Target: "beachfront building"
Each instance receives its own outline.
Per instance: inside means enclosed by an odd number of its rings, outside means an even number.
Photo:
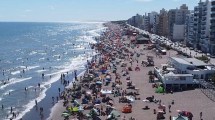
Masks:
[[[211,15],[210,17],[211,13],[211,2],[209,0],[205,0],[207,1],[203,2],[202,11],[201,27],[200,41],[201,51],[206,52],[204,53],[208,53],[209,52],[210,40],[209,42],[210,38],[209,40],[210,36],[210,21]]]
[[[170,9],[168,12],[168,37],[171,41],[173,38],[173,26],[175,23],[175,18],[177,9]]]
[[[169,92],[171,90],[176,91],[182,88],[186,89],[187,87],[192,86],[198,84],[198,81],[193,79],[193,75],[191,74],[180,74],[176,72],[175,68],[172,68],[174,67],[167,65],[169,64],[163,64],[160,66],[162,66],[161,68],[155,67],[154,66],[154,71],[155,75],[158,79],[158,80],[162,82],[163,85],[167,92]]]
[[[143,17],[143,22],[144,20],[143,25],[143,30],[148,31],[150,30],[150,24],[149,23],[150,19],[147,13],[145,13],[145,15]]]
[[[215,73],[215,66],[207,64],[195,58],[185,58],[171,57],[168,62],[168,64],[164,64],[161,69],[157,67],[154,68],[154,70],[155,74],[158,78],[164,85],[166,87],[169,89],[169,87],[183,88],[188,86],[198,84],[198,80],[205,80],[209,79],[210,76]]]
[[[158,34],[158,30],[159,18],[159,14],[158,14],[156,15],[155,15],[153,19],[154,19],[152,31],[152,33],[157,34]]]
[[[177,9],[175,15],[175,24],[180,25],[185,24],[186,17],[186,13],[187,14],[191,11],[189,11],[187,6],[185,5],[187,4],[182,4],[180,7],[180,9]]]
[[[202,50],[204,52],[208,52],[209,50],[209,40],[210,36],[209,35],[210,31],[209,33],[210,27],[210,18],[211,8],[210,10],[211,2],[208,0],[207,0],[204,2],[203,2],[200,0],[200,3],[199,1],[198,6],[194,7],[194,28],[193,26],[194,34],[194,38],[195,42],[194,43],[195,49]]]
[[[195,58],[183,58],[171,57],[169,61],[172,66],[176,69],[177,73],[184,74],[192,74],[194,79],[202,79],[206,80],[209,79],[210,75],[213,75],[211,74],[215,73],[215,67],[212,65],[206,63],[202,61]]]
[[[128,24],[129,24],[135,27],[142,28],[143,26],[143,24],[144,20],[142,15],[136,14],[136,16],[134,16],[127,20]]]
[[[184,43],[187,45],[185,46],[191,47],[195,47],[193,45],[194,41],[193,34],[193,27],[194,13],[192,10],[189,15],[188,13],[186,16],[185,27],[185,31],[184,29],[185,35],[184,33],[185,36],[185,38]]]
[[[177,9],[170,9],[168,12],[168,38],[174,41],[182,40],[180,38],[174,37],[172,36],[174,36],[173,34],[175,31],[175,33],[179,31],[177,30],[182,30],[178,32],[184,34],[184,30],[179,29],[183,26],[178,26],[180,25],[184,25],[186,20],[186,14],[190,13],[189,12],[188,7],[187,8],[186,4],[184,4],[180,6],[180,9],[176,8]],[[183,37],[182,39],[184,39]]]
[[[183,41],[184,39],[184,31],[185,25],[181,24],[183,25],[174,24],[173,29],[173,40],[176,41]]]
[[[149,31],[147,31],[151,33],[155,30],[153,30],[155,23],[157,20],[155,18],[158,14],[159,13],[152,11],[154,12],[148,13],[149,23]]]
[[[211,20],[210,35],[210,54],[214,56],[215,54],[215,0],[212,0],[211,3]]]
[[[166,37],[167,35],[168,37],[168,14],[166,10],[165,9],[161,9],[163,10],[160,10],[159,20],[158,27],[158,35]]]

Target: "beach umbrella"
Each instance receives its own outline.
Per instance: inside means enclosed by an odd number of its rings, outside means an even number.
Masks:
[[[96,84],[101,85],[103,83],[101,81],[97,81]]]
[[[71,112],[72,112],[73,108],[72,107],[68,107],[68,111]]]
[[[106,105],[106,107],[113,107],[110,105]]]
[[[94,108],[91,110],[98,115],[99,115],[98,110]]]
[[[164,113],[164,111],[160,110],[159,109],[158,113]]]
[[[112,104],[113,104],[113,100],[109,100],[109,103]]]
[[[101,79],[98,77],[96,77],[92,80],[95,81],[99,81]]]
[[[96,104],[94,105],[95,107],[100,105],[101,104]]]
[[[173,116],[173,120],[189,120],[187,117],[179,115],[180,116],[174,117]]]
[[[120,117],[120,113],[118,111],[114,110],[111,110],[113,111],[109,114],[112,115],[115,117]]]
[[[79,106],[78,110],[79,108],[79,111],[84,111],[83,106]]]
[[[175,110],[178,112],[183,112],[180,110]]]
[[[107,74],[106,79],[110,79],[111,77],[112,76],[108,75]]]
[[[70,116],[71,115],[67,112],[63,112],[61,116],[66,117]]]
[[[79,102],[76,100],[74,100],[74,104],[79,105]]]
[[[79,108],[78,107],[74,107],[72,111],[74,112],[78,112],[79,110]]]

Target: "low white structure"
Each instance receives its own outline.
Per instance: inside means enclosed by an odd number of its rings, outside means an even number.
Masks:
[[[154,71],[157,78],[158,76],[159,81],[160,79],[161,81],[164,85],[165,89],[168,85],[174,86],[172,85],[178,85],[180,87],[181,85],[185,85],[185,86],[189,85],[198,84],[198,81],[194,79],[193,80],[193,75],[191,74],[178,74],[175,70],[174,68],[168,68],[167,66],[163,66],[162,68],[154,67]],[[167,68],[164,69],[164,67],[167,67]]]
[[[211,74],[215,73],[215,66],[207,64],[202,61],[195,58],[183,58],[171,57],[169,61],[170,65],[172,65],[177,71],[177,73],[184,74],[192,74],[194,77],[194,79],[208,79]]]
[[[211,74],[215,73],[215,67],[211,65],[209,65],[197,59],[193,58],[185,58],[171,57],[169,60],[168,64],[162,64],[161,67],[162,68],[154,67],[154,72],[156,76],[163,84],[166,90],[171,90],[175,88],[179,88],[179,89],[183,88],[187,88],[188,86],[192,86],[198,84],[198,79],[208,79]]]

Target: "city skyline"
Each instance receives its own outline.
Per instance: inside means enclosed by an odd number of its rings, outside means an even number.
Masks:
[[[192,10],[199,0],[145,0],[45,0],[47,1],[41,0],[36,1],[32,0],[9,0],[5,1],[1,0],[0,9],[0,21],[25,21],[44,22],[59,22],[82,21],[102,21],[121,20],[125,20],[138,13],[143,15],[148,12],[154,11],[159,12],[160,9],[164,8],[168,10],[178,8],[182,5],[180,4],[185,4]]]

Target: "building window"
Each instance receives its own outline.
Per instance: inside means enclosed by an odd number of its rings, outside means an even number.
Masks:
[[[205,78],[204,77],[203,73],[201,76],[201,79]]]
[[[180,80],[186,80],[186,77],[182,77],[181,75]]]

